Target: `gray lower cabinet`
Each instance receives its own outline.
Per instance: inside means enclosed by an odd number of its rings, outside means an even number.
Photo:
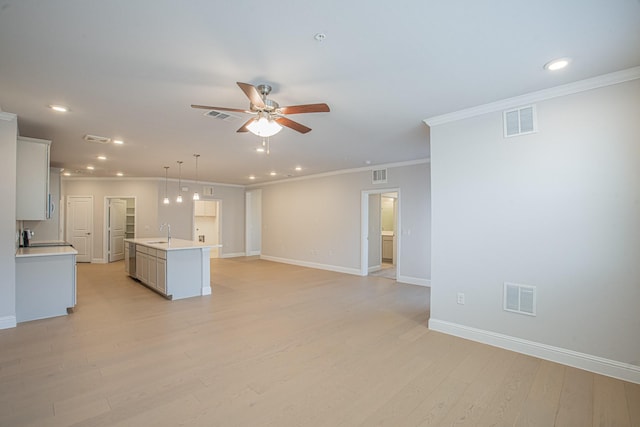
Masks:
[[[150,288],[157,291],[167,297],[166,276],[166,251],[151,248],[141,245],[136,245],[136,278],[141,282]]]
[[[16,319],[18,323],[28,321],[64,315],[76,305],[76,254],[66,254],[64,255],[38,256],[17,257],[15,262],[16,266]]]

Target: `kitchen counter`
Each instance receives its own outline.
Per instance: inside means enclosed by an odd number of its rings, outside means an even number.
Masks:
[[[125,272],[144,285],[169,299],[173,300],[211,294],[210,277],[210,249],[222,245],[212,245],[181,239],[172,238],[169,244],[166,237],[160,237],[125,239]]]
[[[16,258],[29,257],[56,256],[67,255],[77,255],[77,250],[70,246],[54,246],[50,247],[19,247],[16,253]]]
[[[168,244],[166,237],[154,237],[152,238],[145,238],[125,239],[125,242],[128,242],[149,247],[151,248],[169,251],[205,248],[221,247],[221,245],[211,245],[182,239],[172,238]]]

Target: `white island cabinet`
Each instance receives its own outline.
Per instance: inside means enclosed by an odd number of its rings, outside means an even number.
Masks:
[[[211,294],[210,279],[210,250],[212,246],[181,239],[172,239],[167,244],[167,238],[150,238],[125,239],[125,243],[135,243],[135,272],[129,263],[125,270],[127,274],[136,279],[151,289],[170,299],[178,299]]]

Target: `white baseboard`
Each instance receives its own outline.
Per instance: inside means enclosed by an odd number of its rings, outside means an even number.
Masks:
[[[0,329],[16,328],[17,322],[16,316],[2,316],[4,317],[0,317]]]
[[[93,258],[91,261],[91,263],[98,264],[104,264],[108,263],[106,259],[100,258]]]
[[[240,253],[225,253],[220,256],[222,258],[229,258],[242,257],[246,256],[246,253],[242,252]]]
[[[382,267],[379,263],[378,265],[368,267],[368,272],[370,273],[378,271],[382,269]]]
[[[397,282],[416,285],[421,286],[430,287],[431,283],[430,279],[426,279],[407,276],[402,275],[398,275],[396,279]]]
[[[260,259],[276,262],[300,266],[331,271],[343,273],[356,275],[360,276],[361,274],[360,270],[355,268],[351,268],[332,265],[323,264],[312,262],[290,259],[276,257],[265,255],[261,255]]]
[[[640,384],[640,366],[633,365],[604,358],[544,344],[497,333],[431,318],[429,322],[429,329],[448,334],[521,353],[566,365],[630,382]]]
[[[255,256],[260,255],[261,252],[259,251],[248,251],[246,254],[246,256]]]
[[[202,296],[209,295],[211,295],[212,291],[210,286],[207,286],[202,288]]]

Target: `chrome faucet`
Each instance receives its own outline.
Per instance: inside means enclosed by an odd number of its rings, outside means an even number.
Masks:
[[[169,223],[162,223],[160,227],[160,233],[166,225],[167,231],[167,243],[170,243],[171,239],[171,227]]]

